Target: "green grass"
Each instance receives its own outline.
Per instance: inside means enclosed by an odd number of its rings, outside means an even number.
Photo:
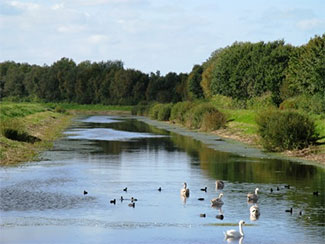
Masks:
[[[245,134],[249,135],[253,135],[257,133],[257,125],[255,121],[256,111],[252,110],[236,109],[221,109],[221,113],[222,111],[227,117],[228,122],[228,126],[233,128],[237,128]]]
[[[132,107],[132,106],[111,105],[92,104],[86,104],[84,105],[72,103],[48,103],[47,106],[52,107],[60,106],[65,109],[68,110],[85,110],[92,111],[90,110],[97,111],[108,111],[106,110],[115,111],[131,111]]]
[[[49,109],[45,104],[35,103],[21,103],[5,102],[1,102],[0,105],[0,119],[1,121],[6,119],[17,118],[25,117],[25,116],[36,113],[41,112],[47,111]]]

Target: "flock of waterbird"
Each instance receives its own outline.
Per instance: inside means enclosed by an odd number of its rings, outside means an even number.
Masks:
[[[247,194],[247,202],[254,204],[249,208],[250,214],[250,220],[254,221],[258,219],[260,215],[260,207],[256,204],[259,198],[258,194],[259,188],[255,188],[255,192]],[[240,239],[244,237],[243,226],[246,222],[243,220],[239,220],[239,231],[232,229],[225,232],[224,231],[225,239]],[[211,199],[211,207],[215,207],[220,209],[224,203],[222,199],[224,193],[220,192],[218,197]],[[187,186],[187,182],[184,182],[183,187],[180,191],[180,195],[184,200],[190,196],[190,190]],[[128,200],[131,202],[127,205],[130,207],[135,208],[135,202],[138,200],[132,196],[129,200],[121,196],[120,201]],[[222,190],[226,184],[221,180],[216,180],[215,184],[217,190]],[[223,220],[224,216],[221,211],[221,214],[217,215],[216,214],[216,218]],[[284,211],[293,214],[293,207]],[[313,193],[314,197],[319,195],[319,191],[314,191]],[[110,204],[116,204],[116,199],[110,200]],[[204,212],[199,215],[205,219],[206,215]],[[207,192],[207,187],[199,189],[202,191]],[[290,189],[290,185],[284,185],[284,188]],[[204,198],[198,198],[199,202],[205,200]],[[157,190],[161,193],[162,189],[160,186]],[[122,190],[127,193],[127,186]],[[89,193],[85,190],[84,190],[83,194],[86,195]],[[280,191],[279,185],[275,190]],[[271,193],[274,191],[271,187],[270,191]],[[300,211],[298,215],[302,215],[302,211]]]

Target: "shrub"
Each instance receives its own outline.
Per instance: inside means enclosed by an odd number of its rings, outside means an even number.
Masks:
[[[225,96],[218,94],[216,95],[215,95],[211,98],[211,102],[215,107],[220,108],[224,108],[229,109],[234,107],[234,103],[232,98],[230,97]]]
[[[225,125],[226,123],[226,116],[222,113],[219,111],[212,111],[212,112],[204,114],[202,122],[202,127],[201,125],[202,130],[206,131],[210,131],[219,129]]]
[[[161,106],[159,111],[158,112],[157,119],[160,121],[167,121],[169,120],[172,106],[172,104],[162,104],[162,106]]]
[[[306,95],[302,95],[286,99],[286,100],[281,103],[279,107],[281,110],[290,109],[295,109],[304,111],[310,113],[320,114],[324,114],[325,112],[325,97],[320,94],[315,94],[317,95],[310,96]]]
[[[150,105],[143,105],[139,104],[137,105],[132,107],[131,112],[132,115],[144,116],[148,114],[148,111],[150,107],[148,106]]]
[[[249,109],[258,110],[268,108],[276,108],[276,104],[273,101],[272,95],[271,92],[268,92],[259,97],[254,97],[248,100],[247,103],[247,108]]]
[[[164,104],[157,103],[159,104],[155,104],[150,107],[149,111],[149,115],[151,119],[158,119],[158,114],[161,109],[163,105]]]
[[[188,101],[184,101],[186,102],[179,102],[173,105],[172,107],[170,116],[170,120],[176,120],[176,121],[181,123],[184,124],[186,117],[186,112],[190,110],[194,105],[194,104]]]
[[[57,113],[65,113],[66,112],[65,108],[61,107],[63,106],[57,105],[59,106],[56,106],[54,111]]]
[[[279,151],[297,149],[301,149],[309,146],[310,145],[315,144],[318,137],[315,131],[315,124],[310,118],[305,115],[293,111],[289,111],[269,110],[269,111],[261,113],[256,117],[256,121],[258,126],[258,132],[261,138],[261,142],[264,148],[270,151]]]
[[[212,104],[208,103],[203,103],[196,105],[191,111],[186,114],[187,120],[187,125],[189,128],[193,128],[197,129],[201,128],[203,117],[206,113],[210,113],[218,111]]]

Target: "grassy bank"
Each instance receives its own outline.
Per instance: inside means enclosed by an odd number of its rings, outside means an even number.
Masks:
[[[171,105],[172,104],[157,104],[145,106],[141,105],[135,106],[132,112],[133,114],[149,116],[151,119],[167,121],[171,123],[186,127],[192,130],[205,131],[226,138],[242,142],[263,150],[262,146],[262,142],[258,132],[258,126],[255,118],[260,114],[266,111],[272,111],[275,107],[269,108],[261,106],[257,109],[237,109],[219,105],[220,106],[212,105],[223,114],[220,115],[214,112],[217,116],[207,116],[203,113],[197,114],[197,107],[202,112],[204,108],[209,108],[205,110],[210,113],[215,110],[207,102],[200,102],[183,102]],[[315,121],[315,130],[321,139],[317,139],[317,144],[310,144],[307,148],[299,149],[285,149],[286,151],[276,153],[284,156],[295,157],[325,164],[325,118],[324,114],[315,114],[309,113],[306,115]],[[304,111],[297,111],[297,113],[306,114]],[[215,128],[211,127],[211,125],[215,125],[220,124]],[[223,123],[219,123],[221,118]],[[226,116],[226,120],[222,118]]]
[[[96,114],[94,113],[108,114],[113,111],[116,113],[126,113],[128,114],[131,108],[127,106],[115,106],[93,105],[61,104],[47,103],[20,103],[2,102],[0,105],[0,120],[1,124],[0,143],[0,162],[2,165],[6,165],[35,160],[40,152],[49,148],[52,146],[54,140],[61,136],[63,130],[69,125],[73,115],[81,113],[85,114],[89,113]],[[4,130],[8,129],[8,128],[17,132],[37,139],[35,142],[22,141],[15,139],[10,139],[5,136]]]

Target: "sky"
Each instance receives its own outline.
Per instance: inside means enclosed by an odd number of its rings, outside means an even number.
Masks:
[[[59,1],[49,0],[18,0],[14,1],[0,0],[0,62],[9,60],[17,62],[26,62],[30,64],[49,65],[63,57],[70,58],[77,63],[87,60],[94,62],[113,60],[122,60],[125,68],[132,68],[147,73],[159,71],[163,74],[170,72],[190,72],[194,64],[202,64],[217,49],[226,47],[237,41],[253,42],[282,40],[296,46],[303,45],[316,35],[321,35],[325,33],[325,0],[63,0]]]

